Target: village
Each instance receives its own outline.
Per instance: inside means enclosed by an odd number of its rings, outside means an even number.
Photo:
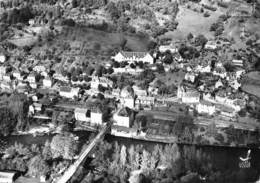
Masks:
[[[260,135],[260,59],[259,29],[260,5],[259,1],[225,0],[192,0],[188,1],[154,0],[137,1],[121,0],[0,0],[0,164],[0,183],[71,183],[75,182],[88,183],[106,182],[118,183],[213,182],[254,182],[259,179],[260,169],[259,155]]]
[[[155,141],[174,142],[178,141],[182,142],[182,137],[175,135],[183,132],[187,125],[190,138],[183,142],[190,143],[197,143],[196,139],[205,137],[206,143],[223,145],[223,141],[207,141],[207,135],[202,135],[193,131],[194,126],[207,128],[211,124],[220,129],[232,127],[238,130],[256,132],[259,126],[257,122],[249,117],[244,110],[248,100],[248,95],[241,90],[241,82],[246,72],[243,59],[232,59],[229,64],[235,68],[229,73],[224,66],[228,63],[212,59],[204,60],[195,64],[184,59],[178,52],[177,46],[171,44],[158,46],[153,53],[143,52],[120,51],[114,55],[102,66],[94,67],[82,65],[71,69],[70,73],[61,68],[51,71],[51,66],[31,64],[34,67],[17,69],[8,63],[7,55],[1,54],[0,59],[1,92],[11,93],[15,92],[26,94],[30,102],[28,109],[28,117],[41,120],[45,122],[26,131],[35,135],[47,132],[56,132],[71,123],[74,130],[96,130],[105,123],[109,121],[114,122],[111,131],[111,135]],[[204,54],[218,50],[220,45],[215,41],[209,41],[205,46]],[[44,61],[37,61],[37,58],[30,55],[27,62],[36,63],[41,63]],[[173,126],[179,122],[180,117],[184,127],[176,130]],[[172,78],[169,82],[158,79],[169,74]],[[56,125],[58,120],[62,121],[63,126]],[[242,143],[236,145],[247,145]]]

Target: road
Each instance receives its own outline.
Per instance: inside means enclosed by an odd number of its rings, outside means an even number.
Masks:
[[[91,142],[86,148],[82,154],[79,157],[65,172],[62,176],[56,183],[64,183],[68,182],[71,178],[76,172],[79,166],[83,163],[86,158],[98,143],[99,142],[101,141],[109,128],[111,127],[112,123],[110,122],[108,122],[100,131],[98,134]]]

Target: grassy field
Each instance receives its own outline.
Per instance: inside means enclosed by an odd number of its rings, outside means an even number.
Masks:
[[[187,8],[186,5],[184,6],[179,6],[179,11],[176,18],[177,22],[179,23],[177,29],[174,31],[167,32],[163,37],[170,37],[174,40],[180,40],[185,39],[187,35],[191,32],[193,35],[202,34],[209,38],[213,38],[213,33],[209,31],[211,24],[215,22],[217,19],[222,13],[222,11],[210,12],[210,17],[204,17],[202,13],[199,13]]]
[[[254,95],[260,98],[260,72],[259,72],[255,71],[257,72],[251,72],[246,75],[247,77],[243,80],[242,85],[242,90],[246,92]]]

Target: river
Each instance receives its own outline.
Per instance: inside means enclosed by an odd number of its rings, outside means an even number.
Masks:
[[[246,157],[247,152],[248,148],[227,147],[203,146],[196,146],[195,149],[197,150],[201,150],[200,152],[205,154],[210,157],[209,163],[211,163],[216,169],[220,170],[241,171],[247,174],[247,172],[250,172],[254,175],[250,176],[251,181],[260,175],[260,149],[251,149],[251,157],[250,161],[251,165],[251,168],[242,169],[238,166],[240,162],[239,157]],[[14,135],[0,138],[0,147],[4,148],[16,142],[26,145],[36,144],[43,145],[47,140],[51,141],[51,140],[54,135],[50,134],[51,135],[38,136],[34,137],[31,135]],[[141,140],[132,139],[121,137],[117,137],[109,135],[106,135],[105,138],[108,142],[113,142],[117,141],[119,144],[123,144],[127,146],[140,144],[150,152],[154,146],[159,143],[155,142],[149,142]],[[80,146],[85,143],[93,132],[83,131],[74,132],[79,136]],[[185,147],[190,147],[190,145],[179,145],[181,151]]]

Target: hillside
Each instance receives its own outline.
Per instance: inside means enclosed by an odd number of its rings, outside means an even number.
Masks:
[[[255,71],[257,72],[252,72],[248,73],[242,83],[242,90],[246,92],[256,96],[260,98],[260,72],[259,72]]]

